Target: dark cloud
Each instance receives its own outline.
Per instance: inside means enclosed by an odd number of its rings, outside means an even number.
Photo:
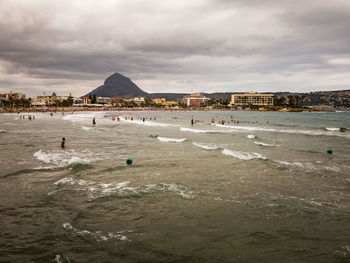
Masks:
[[[157,1],[153,0],[103,1],[49,1],[1,0],[0,6],[0,92],[18,88],[31,95],[44,90],[81,95],[100,85],[109,74],[119,72],[133,79],[142,88],[149,92],[187,92],[244,91],[248,90],[267,91],[287,90],[300,91],[325,89],[329,90],[347,87],[350,65],[349,29],[350,25],[350,5],[348,1],[335,0],[331,2],[324,0],[294,1],[268,0],[264,1],[252,0],[232,0]]]

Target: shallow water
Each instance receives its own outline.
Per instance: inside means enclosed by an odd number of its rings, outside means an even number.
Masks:
[[[0,114],[0,211],[1,215],[0,234],[0,262],[282,262],[350,262],[350,112],[326,113],[234,112],[146,112],[108,112],[58,113],[51,117],[49,113],[35,113],[35,120],[20,119],[18,114]],[[66,137],[66,149],[60,149],[61,137]],[[225,121],[224,125],[209,123],[212,119]],[[134,159],[131,167],[125,164],[127,158]],[[97,126],[92,126],[92,117],[96,117]],[[112,116],[119,116],[121,121],[112,121]],[[333,154],[326,154],[328,148],[333,148]],[[196,121],[192,128],[189,122],[192,118]],[[340,133],[340,127],[348,129]],[[134,116],[132,121],[124,118]],[[148,118],[144,123],[140,117]]]

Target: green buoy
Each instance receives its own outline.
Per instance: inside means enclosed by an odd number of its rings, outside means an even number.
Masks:
[[[328,154],[332,154],[333,152],[333,151],[330,147],[327,151]]]
[[[131,165],[133,161],[131,158],[128,158],[126,161],[127,166],[128,165]]]

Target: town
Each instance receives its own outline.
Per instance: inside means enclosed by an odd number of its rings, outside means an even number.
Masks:
[[[100,97],[93,94],[83,97],[63,96],[59,96],[54,92],[50,95],[43,94],[38,96],[28,97],[25,94],[11,91],[0,95],[0,112],[63,110],[119,110],[158,109],[181,110],[185,109],[200,110],[257,110],[264,111],[268,110],[275,111],[305,111],[324,110],[331,111],[338,108],[342,109],[346,109],[350,107],[350,89],[343,91],[315,92],[301,94],[283,93],[257,93],[252,91],[248,93],[235,93],[229,94],[231,99],[225,99],[227,93],[219,99],[201,94],[191,94],[179,97],[175,100],[168,100],[164,97],[160,98],[138,97],[131,98],[113,97]]]

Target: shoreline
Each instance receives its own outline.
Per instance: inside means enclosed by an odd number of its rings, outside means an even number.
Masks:
[[[165,108],[143,107],[135,107],[131,108],[123,107],[103,107],[105,108],[97,107],[62,107],[52,108],[46,107],[48,108],[0,108],[0,114],[5,113],[28,113],[43,112],[41,113],[50,112],[73,112],[96,111],[233,111],[231,112],[240,111],[251,111],[255,112],[260,111],[265,112],[263,111],[280,112],[336,112],[337,110],[346,111],[350,111],[350,109],[333,109],[311,108],[285,108],[265,109],[261,110],[241,109],[217,109],[195,108]]]

